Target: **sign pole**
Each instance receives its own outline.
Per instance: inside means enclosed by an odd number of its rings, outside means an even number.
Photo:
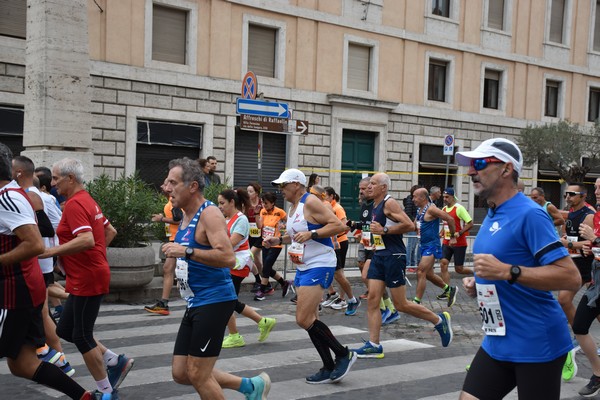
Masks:
[[[449,164],[450,160],[450,156],[446,156],[446,164],[445,181],[444,188],[441,190],[445,190],[448,186]]]

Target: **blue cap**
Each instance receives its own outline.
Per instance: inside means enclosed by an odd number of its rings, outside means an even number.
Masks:
[[[443,193],[448,195],[453,196],[455,195],[454,188],[450,187],[449,187],[445,189]]]

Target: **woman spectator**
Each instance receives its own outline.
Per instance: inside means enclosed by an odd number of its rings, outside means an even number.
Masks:
[[[249,237],[250,227],[247,216],[242,212],[251,208],[248,192],[243,189],[234,190],[228,189],[218,195],[218,206],[226,219],[230,240],[236,256],[236,264],[230,271],[235,290],[238,295],[243,279],[248,276],[252,263],[252,254],[249,247]],[[235,306],[235,311],[256,322],[260,332],[258,341],[262,342],[266,340],[270,332],[276,324],[276,320],[272,318],[263,318],[252,308],[247,306],[238,300]],[[229,335],[224,338],[222,348],[242,347],[245,345],[245,341],[237,329],[235,314],[231,314],[228,324]]]
[[[260,289],[261,279],[260,275],[262,271],[262,262],[261,258],[262,242],[261,232],[262,222],[260,215],[263,205],[260,197],[262,190],[261,185],[257,182],[251,182],[247,187],[247,192],[249,196],[250,205],[246,212],[250,226],[249,246],[250,246],[254,261],[252,271],[255,278],[255,282],[252,291],[254,294]]]
[[[312,173],[309,178],[308,184],[307,187],[307,191],[311,192],[310,191],[310,188],[315,185],[320,185],[320,180],[321,182],[320,176],[316,173]]]
[[[292,286],[291,281],[287,281],[277,272],[273,268],[282,248],[281,244],[267,248],[263,248],[263,264],[261,285],[260,289],[255,295],[254,300],[259,301],[265,300],[266,296],[274,294],[274,290],[269,281],[269,277],[271,277],[281,284],[282,292],[282,297],[285,297]],[[278,238],[281,237],[281,231],[285,226],[285,221],[287,217],[285,211],[275,206],[276,198],[276,194],[272,192],[267,192],[262,194],[263,209],[261,210],[260,217],[262,224],[262,236],[263,242],[272,237]]]

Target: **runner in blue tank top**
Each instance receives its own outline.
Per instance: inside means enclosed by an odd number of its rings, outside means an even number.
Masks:
[[[406,249],[402,239],[403,233],[414,231],[414,225],[396,200],[387,194],[391,183],[389,176],[383,173],[377,173],[371,177],[368,189],[368,195],[374,202],[370,232],[372,241],[375,251],[367,275],[369,291],[368,298],[368,312],[369,340],[360,348],[355,350],[359,358],[384,358],[383,347],[379,342],[381,325],[379,304],[386,286],[389,287],[394,306],[397,310],[428,321],[432,323],[440,335],[443,347],[448,346],[452,340],[452,332],[450,318],[450,314],[446,312],[437,315],[425,307],[408,301],[406,297],[405,277],[406,259]]]
[[[413,201],[418,208],[417,215],[415,219],[415,227],[420,233],[420,243],[421,259],[418,266],[417,273],[417,286],[415,296],[413,301],[420,304],[422,298],[425,291],[428,280],[442,289],[444,294],[446,295],[448,308],[452,306],[456,299],[457,287],[453,287],[445,283],[441,277],[434,273],[433,267],[436,259],[442,258],[442,249],[440,241],[440,218],[447,222],[451,235],[450,246],[456,245],[456,238],[454,237],[455,227],[455,221],[449,214],[441,210],[433,203],[429,202],[428,193],[425,188],[419,188],[413,192]]]
[[[221,211],[203,196],[204,176],[197,161],[186,158],[170,161],[169,172],[165,185],[165,191],[171,198],[173,206],[184,210],[184,217],[177,233],[175,242],[164,244],[162,249],[167,257],[177,258],[176,265],[176,274],[181,294],[187,302],[187,308],[182,320],[175,343],[172,365],[172,374],[175,381],[182,384],[193,385],[201,398],[223,398],[222,388],[229,388],[243,393],[249,398],[265,398],[270,388],[270,377],[264,372],[254,378],[242,378],[220,371],[214,367],[221,349],[225,328],[238,299],[228,269],[236,264],[233,248],[229,239],[226,223]]]
[[[464,383],[460,399],[491,398],[501,399],[517,386],[519,399],[559,399],[562,368],[572,347],[567,320],[551,290],[578,290],[582,281],[573,262],[559,240],[548,215],[539,207],[517,190],[517,182],[524,161],[519,148],[511,141],[501,138],[485,140],[473,151],[456,153],[459,165],[469,166],[468,173],[472,181],[475,194],[486,200],[490,208],[474,243],[474,277],[463,278],[463,285],[468,295],[477,298],[482,318],[483,329],[486,334],[481,347],[472,361]]]

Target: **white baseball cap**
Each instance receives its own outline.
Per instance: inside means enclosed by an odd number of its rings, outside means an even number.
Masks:
[[[520,175],[523,162],[522,154],[518,146],[513,142],[504,138],[493,138],[482,142],[475,150],[469,151],[457,152],[456,157],[458,164],[464,166],[471,166],[471,159],[479,159],[483,158],[494,157],[506,163],[510,162],[513,166],[515,171]]]
[[[306,186],[307,181],[304,173],[297,169],[288,169],[281,173],[279,178],[271,182],[273,186],[276,186],[283,183],[296,182],[300,183],[301,185]]]

